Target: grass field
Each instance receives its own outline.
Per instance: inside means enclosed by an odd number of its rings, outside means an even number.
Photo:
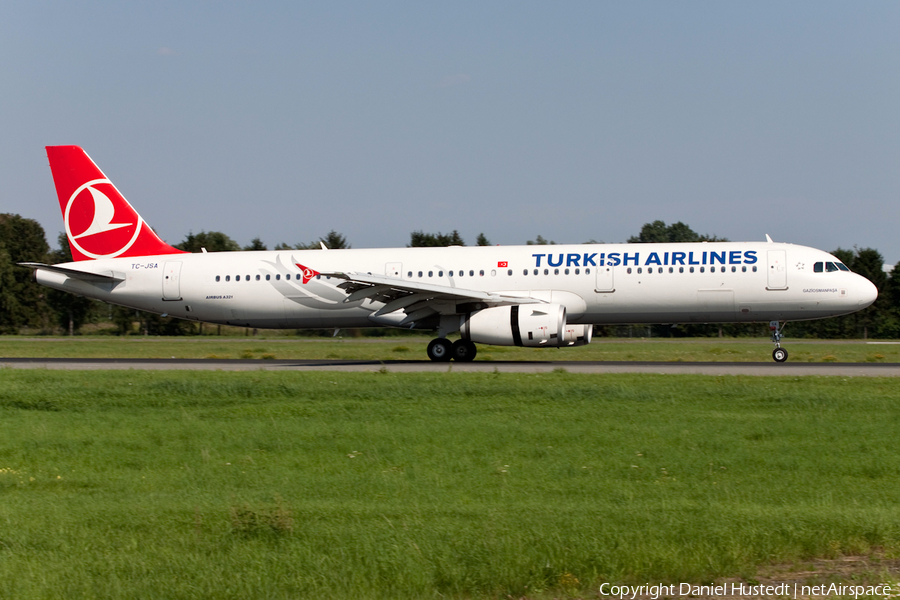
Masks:
[[[488,598],[595,595],[599,582],[705,582],[721,576],[755,577],[760,564],[873,552],[893,557],[900,549],[900,449],[897,444],[900,386],[894,379],[768,378],[635,375],[499,374],[68,372],[0,370],[0,598]]]
[[[426,347],[431,337],[369,338],[253,338],[204,336],[179,338],[163,337],[127,337],[25,338],[0,335],[0,357],[68,358],[73,357],[100,358],[204,358],[410,360],[426,360]],[[577,361],[582,360],[637,361],[771,362],[772,343],[763,339],[722,339],[708,338],[677,340],[595,338],[591,345],[576,348],[546,349],[506,347],[479,345],[476,361]],[[900,344],[853,341],[787,341],[783,344],[790,352],[790,362],[900,362]]]

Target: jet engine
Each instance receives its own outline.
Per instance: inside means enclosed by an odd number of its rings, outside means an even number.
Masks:
[[[559,304],[527,304],[487,308],[461,316],[460,332],[462,339],[471,342],[505,346],[548,347],[557,347],[583,345],[590,342],[591,332],[591,325],[566,325],[566,308]]]
[[[591,342],[592,337],[593,325],[589,324],[579,325],[575,325],[567,324],[565,327],[561,346],[569,347],[587,345]]]

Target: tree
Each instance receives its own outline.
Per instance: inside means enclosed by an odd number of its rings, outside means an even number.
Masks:
[[[202,231],[198,234],[193,234],[191,231],[183,241],[173,247],[190,252],[202,252],[204,248],[208,252],[239,251],[241,248],[238,243],[225,234],[220,232],[212,231],[208,232]]]
[[[2,237],[0,237],[0,333],[15,333],[18,329],[19,324],[17,320],[21,314],[21,308],[15,293],[17,284],[14,274],[14,265],[6,248]]]
[[[334,230],[331,230],[325,237],[320,239],[328,249],[348,249],[352,247],[347,242],[345,237]]]
[[[327,249],[347,249],[351,247],[347,242],[345,237],[332,229],[325,237],[321,237],[317,240],[313,241],[308,244],[298,243],[292,246],[283,242],[276,245],[274,250],[292,250],[290,249],[304,250],[321,249],[323,243]]]
[[[426,233],[420,230],[411,233],[411,240],[407,247],[436,247],[459,246],[464,246],[466,245],[456,229],[450,234],[436,233],[438,234]]]
[[[536,239],[532,241],[530,240],[526,242],[526,245],[556,245],[556,241],[549,241],[545,239],[540,235],[537,235]]]
[[[0,239],[3,247],[0,262],[0,270],[6,271],[0,277],[3,284],[2,299],[2,311],[0,311],[0,329],[7,332],[15,332],[21,327],[26,326],[42,328],[50,324],[43,288],[33,281],[31,270],[16,266],[21,262],[45,262],[49,250],[44,231],[40,224],[33,220],[24,218],[17,214],[0,214]]]
[[[250,241],[252,242],[248,245],[243,247],[243,251],[263,251],[267,250],[267,247],[262,240],[258,237],[257,237]]]
[[[490,246],[491,244],[490,242],[483,233],[479,233],[476,240],[476,245],[481,246]]]
[[[889,295],[884,293],[887,287],[888,278],[883,269],[884,260],[882,256],[877,250],[870,248],[855,249],[853,260],[848,267],[853,271],[869,279],[877,287],[879,296],[873,304],[862,311],[853,314],[857,332],[866,338],[872,335],[881,335],[880,330],[882,323],[890,312],[890,300]]]
[[[900,263],[896,263],[887,280],[883,294],[889,307],[883,317],[882,324],[879,331],[879,335],[890,338],[896,338],[900,337]]]
[[[655,243],[678,242],[697,242],[708,241],[712,242],[721,241],[728,241],[727,238],[720,238],[714,235],[699,234],[694,231],[686,224],[680,221],[668,226],[661,220],[657,220],[651,223],[646,223],[642,226],[640,234],[629,238],[627,243]]]
[[[55,313],[57,322],[71,337],[87,321],[92,309],[96,305],[91,299],[58,290],[50,289],[46,293],[47,303]],[[57,241],[60,249],[51,251],[48,256],[48,261],[52,264],[72,262],[72,257],[68,239],[66,233],[59,233]]]

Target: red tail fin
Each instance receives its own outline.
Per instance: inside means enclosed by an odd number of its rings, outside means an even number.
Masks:
[[[48,146],[46,148],[58,196],[73,259],[77,261],[106,258],[143,256],[184,253],[162,241],[152,230],[84,151],[79,146]]]

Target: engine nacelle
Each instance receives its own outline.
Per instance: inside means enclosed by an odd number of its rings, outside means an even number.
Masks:
[[[565,307],[558,304],[529,304],[488,308],[461,316],[460,332],[463,339],[473,342],[504,346],[551,347],[574,345],[566,341],[567,332]],[[570,340],[576,342],[579,335],[584,336],[583,326],[571,326]]]
[[[591,342],[592,336],[593,325],[588,324],[584,325],[575,325],[567,324],[564,330],[562,346],[570,347],[587,345]]]

